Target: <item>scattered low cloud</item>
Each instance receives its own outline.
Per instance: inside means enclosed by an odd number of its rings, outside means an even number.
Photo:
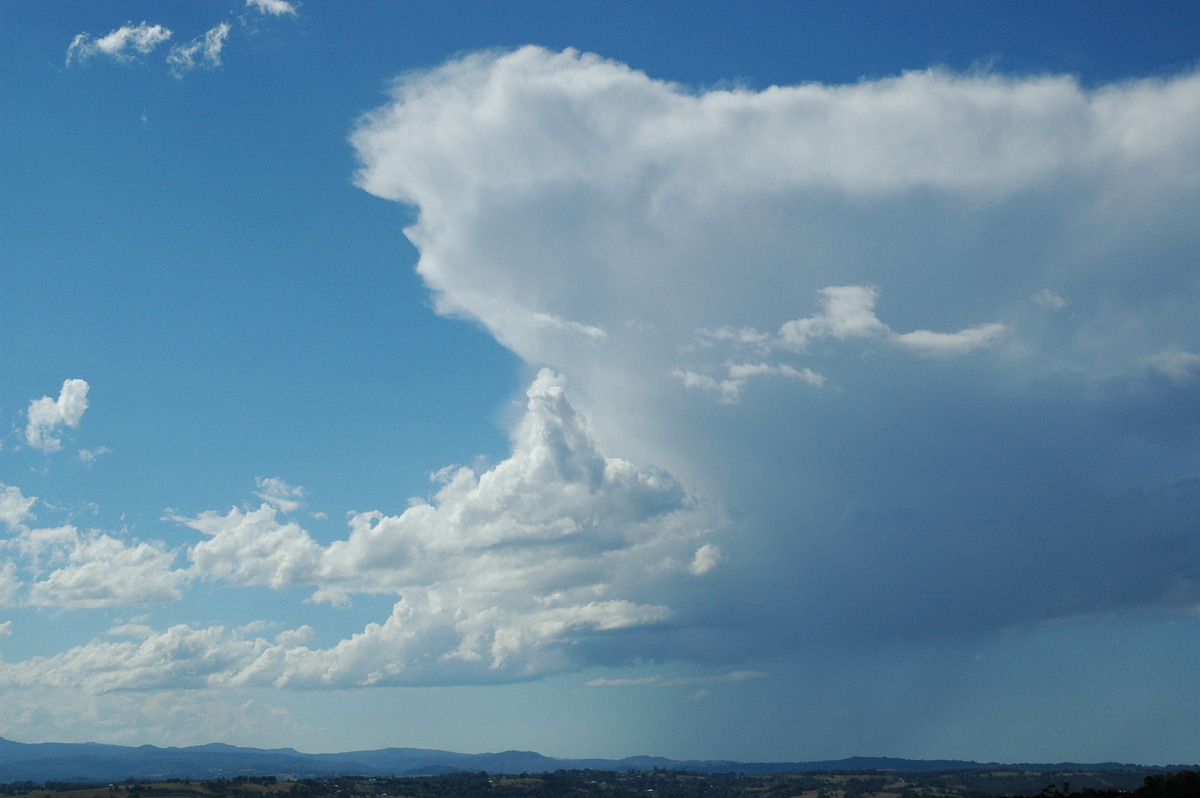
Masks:
[[[163,603],[178,600],[189,578],[187,570],[174,567],[176,555],[159,542],[127,541],[100,530],[82,531],[72,524],[56,526],[32,526],[37,497],[25,497],[18,487],[0,484],[0,519],[7,528],[8,536],[0,539],[0,552],[6,556],[0,571],[0,606],[27,606],[53,608],[61,610],[83,610]]]
[[[1052,290],[1047,288],[1040,291],[1033,295],[1032,300],[1038,307],[1048,310],[1060,310],[1066,307],[1068,304],[1067,300]]]
[[[282,0],[246,0],[246,7],[256,10],[266,15],[281,16],[297,16],[297,11],[296,4]]]
[[[174,77],[181,78],[187,73],[197,68],[214,69],[221,65],[221,53],[231,28],[228,22],[222,22],[207,31],[201,36],[188,43],[172,47],[167,56],[167,62]]]
[[[783,352],[811,356],[814,344],[827,340],[844,341],[859,340],[890,344],[913,354],[928,356],[957,356],[995,344],[1010,331],[1004,324],[986,323],[951,333],[922,330],[897,334],[875,314],[880,291],[877,287],[866,285],[828,286],[819,292],[820,311],[815,315],[784,322],[774,334],[746,327],[736,329],[726,326],[700,330],[695,342],[680,349],[694,357],[711,356],[715,346],[742,356],[777,356]],[[787,363],[770,363],[761,361],[727,361],[718,367],[675,367],[671,372],[685,387],[701,389],[716,394],[723,404],[737,404],[740,400],[749,379],[767,376],[783,376],[817,388],[825,385],[826,377],[807,366],[800,367]]]
[[[49,572],[29,583],[24,602],[32,606],[65,609],[91,609],[171,602],[182,598],[182,587],[187,578],[186,571],[174,568],[175,554],[158,544],[143,542],[127,543],[104,533],[81,533],[73,527],[62,527],[51,546],[38,546],[36,553],[41,564]],[[19,538],[16,544],[20,549],[25,542]],[[28,534],[36,540],[34,531]]]
[[[706,543],[697,550],[689,567],[689,571],[694,575],[701,575],[707,573],[715,568],[720,562],[722,558],[722,554],[720,548],[714,544],[710,543]]]
[[[96,461],[102,455],[108,454],[112,451],[106,446],[101,446],[91,449],[86,449],[78,451],[78,456],[81,461],[90,465]]]
[[[1193,381],[1200,377],[1200,355],[1193,352],[1174,350],[1167,350],[1156,354],[1151,359],[1151,364],[1154,370],[1177,383],[1185,383]]]
[[[17,597],[22,584],[18,575],[16,564],[12,562],[5,562],[0,567],[0,607],[13,607],[18,605]],[[7,628],[11,631],[11,625]]]
[[[32,517],[31,509],[36,501],[36,497],[25,497],[19,487],[0,484],[0,519],[10,530],[18,528],[26,520]]]
[[[128,62],[137,61],[149,54],[172,37],[173,33],[170,29],[158,24],[150,25],[144,21],[136,25],[129,23],[97,38],[87,33],[81,33],[75,36],[67,49],[66,60],[67,66],[73,62],[84,63],[98,56],[104,56],[119,62]]]
[[[327,648],[310,648],[313,630],[305,626],[262,638],[254,626],[235,629],[178,625],[157,632],[138,626],[132,640],[94,641],[59,654],[0,667],[0,683],[35,684],[52,670],[52,679],[98,691],[213,686],[271,686],[315,689],[392,684],[469,683],[522,680],[585,664],[592,646],[618,630],[650,633],[675,615],[663,599],[697,576],[720,570],[721,550],[708,541],[720,520],[663,471],[602,454],[587,417],[572,405],[561,377],[543,370],[528,389],[526,415],[514,431],[511,456],[483,473],[460,467],[441,472],[441,487],[429,502],[415,502],[398,516],[374,512],[351,515],[349,537],[321,546],[302,526],[279,515],[299,508],[303,491],[277,478],[257,480],[261,506],[172,518],[205,536],[188,550],[189,570],[172,568],[173,552],[149,543],[126,543],[104,533],[81,533],[72,526],[22,530],[11,543],[35,575],[26,591],[30,605],[80,609],[170,601],[192,580],[220,581],[240,588],[313,588],[312,600],[344,604],[359,594],[390,594],[397,597],[389,617]],[[128,639],[127,628],[111,634]]]
[[[104,57],[120,63],[140,62],[174,37],[174,31],[166,26],[144,22],[135,25],[130,22],[102,36],[95,36],[86,32],[76,35],[67,48],[66,65],[83,65],[98,57]],[[222,55],[233,29],[229,20],[221,21],[189,41],[170,46],[165,59],[170,74],[178,80],[198,69],[209,71],[222,67]],[[283,0],[247,0],[245,7],[265,16],[298,16],[297,5]],[[243,35],[254,35],[258,32],[243,14],[241,18]]]
[[[982,347],[990,346],[1002,338],[1009,331],[1005,325],[998,323],[979,324],[953,333],[942,333],[924,330],[894,335],[892,339],[902,347],[918,354],[933,356],[949,356],[962,355]]]
[[[60,427],[78,428],[83,415],[88,406],[87,396],[89,388],[88,383],[81,379],[69,379],[64,382],[57,400],[46,396],[31,402],[27,411],[26,442],[31,446],[47,453],[59,450],[62,444],[61,438],[56,437]]]
[[[780,327],[775,342],[783,348],[806,352],[814,342],[829,338],[841,341],[856,339],[876,339],[893,342],[914,353],[931,355],[962,354],[993,343],[1006,332],[1006,326],[998,323],[982,324],[953,333],[941,333],[924,330],[898,334],[876,316],[875,309],[880,293],[877,287],[866,285],[848,285],[823,288],[820,292],[821,311],[816,315],[786,322]]]

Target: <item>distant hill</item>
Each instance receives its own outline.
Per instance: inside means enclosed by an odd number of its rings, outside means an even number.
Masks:
[[[881,757],[854,757],[846,759],[802,762],[752,763],[729,761],[684,761],[648,756],[619,759],[560,759],[526,751],[474,754],[415,748],[395,748],[327,754],[307,754],[289,748],[273,749],[246,748],[216,743],[189,747],[124,746],[90,743],[21,743],[0,738],[0,782],[33,781],[117,782],[132,779],[141,780],[234,778],[240,776],[321,777],[344,775],[385,776],[438,774],[459,771],[483,771],[496,774],[540,773],[561,770],[586,769],[614,771],[685,770],[700,773],[726,773],[761,774],[830,771],[878,770],[909,772],[1008,768],[1045,771],[1087,770],[1094,771],[1139,769],[1136,765],[1112,763],[997,764],[952,760],[916,760]]]

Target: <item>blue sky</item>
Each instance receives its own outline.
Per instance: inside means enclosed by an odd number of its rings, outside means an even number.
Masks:
[[[863,754],[988,760],[1196,762],[1200,639],[1198,448],[1200,109],[1195,10],[1185,3],[818,4],[113,2],[7,3],[0,10],[0,375],[0,735],[13,739],[181,745],[213,741],[324,752],[399,745],[481,751],[523,748],[554,755],[806,760]]]

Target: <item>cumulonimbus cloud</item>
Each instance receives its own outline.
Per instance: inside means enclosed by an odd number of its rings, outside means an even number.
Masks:
[[[443,312],[475,318],[526,362],[564,372],[592,414],[598,440],[631,461],[655,463],[735,510],[744,536],[723,540],[722,585],[762,611],[738,616],[749,639],[769,650],[815,638],[949,634],[1137,606],[1180,606],[1199,599],[1194,547],[1179,546],[1200,495],[1171,505],[1190,473],[1177,465],[1180,445],[1197,434],[1194,354],[1200,351],[1194,208],[1200,190],[1200,76],[1191,73],[1086,89],[1068,75],[1013,76],[932,69],[840,86],[816,84],[694,91],[594,55],[531,48],[471,55],[398,81],[387,104],[362,118],[351,139],[362,162],[357,183],[371,193],[412,206],[418,215],[406,232],[421,253],[417,267]],[[718,599],[688,615],[688,623],[734,622]],[[1154,475],[1119,464],[1161,462]],[[603,338],[579,336],[570,325],[603,331]],[[1048,570],[1068,560],[1072,577]]]
[[[408,234],[420,251],[418,268],[443,312],[474,318],[539,372],[508,458],[489,470],[447,469],[434,496],[399,513],[355,513],[346,538],[322,545],[294,518],[301,496],[278,479],[259,483],[261,506],[175,518],[202,537],[187,550],[187,580],[217,580],[245,590],[311,588],[311,599],[341,605],[364,593],[397,596],[389,616],[325,648],[305,626],[267,637],[254,630],[176,626],[0,667],[5,684],[35,684],[46,676],[99,691],[171,686],[258,685],[321,687],[502,681],[640,657],[729,663],[820,642],[975,635],[1067,617],[1151,608],[1181,611],[1200,602],[1195,524],[1200,502],[1189,446],[1200,434],[1196,258],[1200,250],[1191,211],[1200,197],[1200,77],[1193,74],[1086,89],[1071,77],[917,72],[852,85],[692,91],[595,56],[528,48],[471,55],[399,81],[387,105],[361,119],[354,135],[362,188],[418,210]],[[86,555],[112,543],[57,527],[25,542]],[[125,542],[126,557],[169,576],[165,559]],[[30,508],[11,496],[4,515],[24,530]],[[89,574],[79,569],[43,589],[61,595]]]

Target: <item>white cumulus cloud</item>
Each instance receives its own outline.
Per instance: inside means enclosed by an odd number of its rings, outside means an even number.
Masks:
[[[25,497],[17,487],[0,485],[0,517],[11,534],[0,541],[0,551],[6,559],[0,569],[0,605],[21,605],[70,610],[85,610],[167,602],[180,599],[188,578],[188,571],[174,567],[176,554],[157,541],[126,541],[100,530],[80,531],[73,523],[54,526],[29,526],[36,497]]]
[[[652,628],[674,615],[662,598],[680,590],[679,584],[719,566],[719,549],[703,541],[719,522],[665,472],[602,454],[588,419],[572,405],[560,376],[543,370],[527,390],[527,413],[514,432],[511,456],[481,474],[464,467],[441,472],[441,487],[429,502],[417,502],[399,515],[370,512],[351,516],[349,537],[322,547],[298,523],[279,520],[281,503],[300,493],[280,479],[260,480],[262,506],[174,518],[206,536],[190,550],[191,576],[249,587],[312,587],[314,600],[344,603],[358,593],[391,594],[398,598],[388,618],[327,649],[309,649],[303,636],[289,635],[262,644],[223,632],[223,645],[246,656],[210,678],[236,684],[310,687],[512,680],[568,668],[577,654],[574,645],[619,629]]]
[[[77,428],[88,405],[87,397],[89,386],[87,382],[81,379],[69,379],[64,382],[57,399],[45,397],[32,401],[27,409],[27,424],[25,432],[26,443],[47,453],[59,450],[61,446],[61,439],[56,436],[58,429],[62,426]]]
[[[61,553],[63,561],[43,578],[30,584],[27,601],[30,605],[68,609],[92,609],[174,601],[182,597],[181,587],[187,575],[184,571],[173,568],[174,554],[153,543],[139,542],[131,545],[105,534],[76,535],[67,550]]]
[[[0,520],[10,529],[16,529],[24,521],[32,517],[31,509],[36,501],[36,497],[25,497],[19,487],[0,484]]]
[[[514,432],[512,455],[480,475],[465,467],[445,471],[441,488],[429,503],[417,503],[395,517],[376,512],[354,515],[348,538],[321,547],[299,524],[280,522],[278,502],[177,520],[205,535],[190,551],[189,579],[222,580],[241,587],[313,587],[316,600],[340,601],[363,592],[397,596],[389,617],[327,648],[310,647],[315,632],[307,626],[281,632],[272,639],[252,635],[253,630],[178,625],[156,632],[139,625],[134,640],[94,641],[53,656],[0,666],[0,682],[16,685],[74,684],[95,692],[223,685],[334,688],[388,684],[472,683],[524,679],[573,667],[597,644],[612,656],[606,635],[619,630],[652,631],[675,613],[661,598],[680,593],[680,585],[719,566],[719,550],[703,540],[713,532],[714,517],[665,472],[601,454],[587,417],[570,404],[562,378],[543,370],[529,388],[527,414]],[[131,547],[104,535],[81,535],[72,526],[49,530],[27,530],[21,540],[24,556],[49,573],[29,588],[33,603],[79,608],[131,602],[139,596],[118,592],[118,580],[145,598],[167,599],[184,575],[167,567],[170,552],[142,544]],[[277,479],[258,481],[267,499],[295,495],[296,489]],[[111,579],[89,566],[107,562]]]

